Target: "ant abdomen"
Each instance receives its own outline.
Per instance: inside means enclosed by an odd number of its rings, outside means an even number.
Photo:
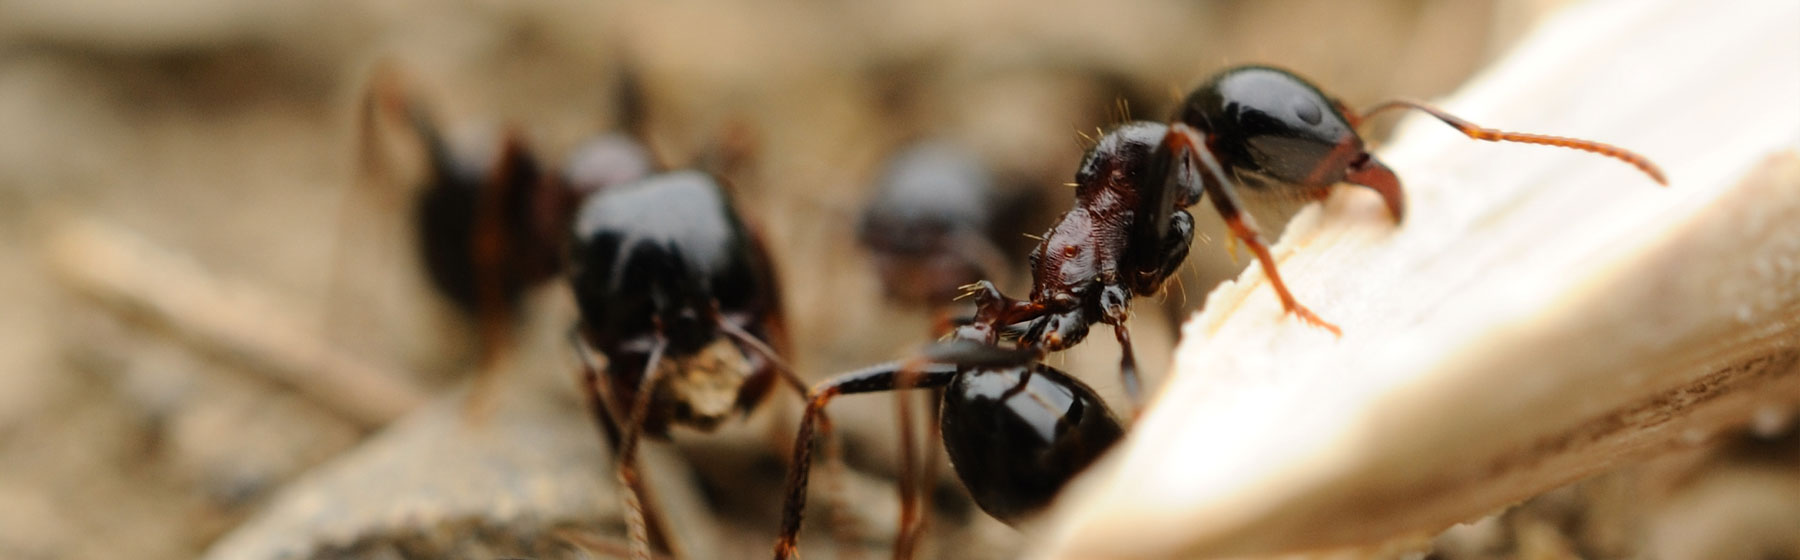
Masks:
[[[1013,367],[973,370],[957,377],[945,389],[940,418],[945,447],[954,468],[976,503],[989,514],[1011,525],[1046,507],[1073,476],[1082,471],[1123,436],[1123,427],[1093,390],[1070,375],[1040,363]]]
[[[1245,178],[1271,180],[1275,183],[1322,189],[1343,181],[1352,162],[1367,152],[1350,119],[1341,112],[1339,105],[1307,81],[1285,70],[1263,66],[1244,66],[1222,72],[1194,91],[1182,102],[1175,119],[1205,132],[1207,145],[1223,165]],[[1245,186],[1266,186],[1266,182],[1251,180]]]

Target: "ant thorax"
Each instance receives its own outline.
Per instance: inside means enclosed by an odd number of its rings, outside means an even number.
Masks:
[[[1134,213],[1135,197],[1116,189],[1095,188],[1084,196],[1079,196],[1077,206],[1064,214],[1030,256],[1034,280],[1032,300],[1054,308],[1078,307],[1082,294],[1092,291],[1090,284],[1118,278],[1118,271],[1128,240],[1129,223]]]

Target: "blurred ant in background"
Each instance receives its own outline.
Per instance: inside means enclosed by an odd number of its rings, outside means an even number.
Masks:
[[[754,411],[779,381],[804,394],[806,386],[780,359],[787,345],[776,273],[763,241],[741,218],[722,179],[702,171],[665,169],[645,144],[645,96],[631,67],[621,64],[615,102],[629,133],[605,133],[580,144],[571,154],[561,175],[546,174],[515,133],[507,134],[498,153],[486,158],[453,155],[426,112],[401,92],[391,70],[379,69],[367,103],[365,124],[380,110],[403,115],[427,151],[430,172],[415,204],[422,260],[435,289],[480,324],[485,364],[503,352],[523,294],[565,273],[581,317],[570,337],[583,365],[582,389],[592,417],[614,457],[622,486],[632,556],[649,559],[651,547],[681,555],[641,478],[636,452],[642,435],[665,437],[675,424],[709,432],[728,419]],[[747,159],[745,139],[739,135],[700,158],[731,168]],[[606,358],[598,368],[586,349],[591,348]],[[365,145],[372,127],[364,124]]]
[[[640,139],[644,137],[643,95],[634,72],[622,64],[615,84],[614,107],[628,133],[599,134],[574,150],[561,174],[548,172],[518,131],[504,131],[497,146],[483,151],[458,150],[444,138],[432,113],[410,94],[396,66],[383,63],[374,70],[359,120],[359,154],[365,174],[379,181],[388,180],[377,133],[383,118],[400,117],[423,149],[428,173],[413,191],[412,212],[420,262],[433,289],[478,327],[478,376],[469,402],[472,409],[480,409],[510,344],[511,332],[520,318],[524,297],[562,273],[566,233],[577,204],[592,192],[645,176],[657,166],[653,156]]]
[[[1548,145],[1592,152],[1632,164],[1660,184],[1667,184],[1662,172],[1645,157],[1617,147],[1592,141],[1482,128],[1423,103],[1409,100],[1388,100],[1358,114],[1302,78],[1284,70],[1265,66],[1242,66],[1222,70],[1191,92],[1178,108],[1162,139],[1155,144],[1154,169],[1134,183],[1163,185],[1142,191],[1130,233],[1132,243],[1170,242],[1191,219],[1183,214],[1206,193],[1236,239],[1251,248],[1287,310],[1306,322],[1339,335],[1340,330],[1300,304],[1287,289],[1252,217],[1243,211],[1235,188],[1240,184],[1253,189],[1284,189],[1321,200],[1336,183],[1346,182],[1370,188],[1380,194],[1396,223],[1404,216],[1404,196],[1397,176],[1369,153],[1355,129],[1370,116],[1389,109],[1419,109],[1474,139]],[[1139,251],[1129,257],[1135,285],[1153,285],[1163,279],[1171,255]]]

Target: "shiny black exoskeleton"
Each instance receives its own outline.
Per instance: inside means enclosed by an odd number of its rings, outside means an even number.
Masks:
[[[1247,66],[1224,71],[1193,91],[1178,108],[1175,121],[1205,132],[1207,146],[1225,169],[1244,186],[1261,188],[1286,186],[1311,191],[1320,190],[1348,180],[1380,191],[1397,220],[1402,214],[1402,200],[1392,173],[1371,157],[1341,104],[1292,73],[1271,67]]]
[[[779,380],[804,395],[805,385],[780,359],[777,349],[786,347],[775,272],[763,243],[742,220],[722,183],[711,174],[693,170],[662,173],[600,190],[587,198],[573,218],[567,276],[579,310],[578,342],[607,356],[604,376],[584,360],[584,386],[590,410],[616,453],[618,475],[623,485],[633,557],[648,558],[653,540],[673,550],[652,504],[640,498],[646,494],[635,457],[641,435],[664,436],[674,424],[706,431],[756,408]]]
[[[977,504],[987,513],[1012,525],[1049,505],[1064,485],[1124,436],[1121,423],[1089,387],[1067,374],[1041,363],[992,368],[969,368],[964,374],[954,377],[945,390],[940,413],[940,428],[953,467]]]
[[[746,333],[760,342],[780,335],[779,293],[767,251],[745,225],[717,179],[700,171],[677,171],[652,176],[596,193],[582,205],[574,220],[568,275],[581,315],[581,338],[608,358],[607,373],[614,406],[633,403],[647,372],[664,371],[674,377],[656,387],[643,428],[651,434],[663,433],[671,422],[706,429],[760,402],[777,374],[771,364],[736,333]],[[676,394],[691,384],[694,390],[718,392],[714,395]],[[667,365],[650,363],[660,358]]]
[[[1039,352],[1032,348],[1007,348],[998,344],[998,332],[987,327],[979,322],[959,329],[954,340],[931,348],[922,359],[901,363],[892,363],[844,374],[814,387],[798,433],[787,485],[788,491],[775,558],[793,557],[804,508],[814,435],[827,404],[840,395],[891,391],[903,388],[945,388],[939,404],[939,422],[948,456],[965,488],[984,511],[1012,525],[1043,509],[1071,479],[1099,458],[1123,436],[1124,427],[1093,390],[1075,378],[1038,361]]]

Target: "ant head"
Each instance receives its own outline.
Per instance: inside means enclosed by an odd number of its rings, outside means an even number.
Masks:
[[[1344,180],[1352,165],[1369,158],[1364,145],[1338,104],[1312,84],[1285,70],[1260,66],[1244,66],[1223,71],[1189,95],[1177,113],[1177,119],[1206,133],[1208,146],[1226,167],[1242,174],[1246,173],[1309,189],[1321,189]]]
[[[765,281],[768,260],[747,229],[717,179],[700,171],[683,171],[660,174],[598,192],[586,200],[578,212],[570,244],[569,279],[583,321],[599,340],[622,340],[659,331],[669,339],[671,355],[694,351],[716,339],[718,317],[723,313],[761,312],[773,301]]]
[[[1124,433],[1120,423],[1093,390],[1070,375],[1038,362],[1010,366],[974,368],[956,377],[945,390],[940,418],[945,447],[958,475],[978,505],[989,514],[1011,525],[1046,507],[1066,483],[1116,443]]]
[[[1086,189],[1108,182],[1140,177],[1151,177],[1152,156],[1168,131],[1168,127],[1161,123],[1145,121],[1130,121],[1121,124],[1098,139],[1096,143],[1086,154],[1076,174],[1077,188]]]

